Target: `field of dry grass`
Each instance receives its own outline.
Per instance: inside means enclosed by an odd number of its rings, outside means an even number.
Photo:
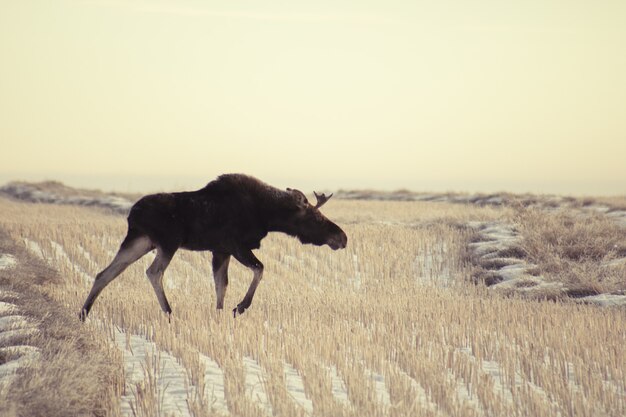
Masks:
[[[257,254],[267,268],[251,309],[236,319],[226,312],[242,298],[252,277],[246,269],[232,261],[225,313],[216,312],[209,253],[178,252],[165,275],[166,290],[173,309],[171,323],[161,311],[144,272],[154,255],[150,254],[129,268],[101,294],[86,324],[80,326],[76,317],[96,273],[109,263],[125,233],[125,217],[74,206],[31,204],[0,198],[0,228],[18,249],[18,265],[2,271],[5,286],[18,279],[30,280],[42,298],[56,307],[51,314],[67,329],[51,337],[61,343],[20,370],[12,383],[2,389],[0,411],[21,416],[30,406],[42,408],[24,393],[35,387],[47,402],[61,394],[91,399],[98,407],[82,408],[75,415],[288,416],[619,416],[626,415],[626,310],[569,303],[537,301],[515,296],[504,297],[472,282],[473,269],[467,247],[474,234],[468,223],[514,221],[522,219],[512,208],[429,202],[360,201],[334,200],[324,208],[325,214],[343,227],[350,239],[344,251],[302,245],[287,236],[270,234]],[[45,266],[56,279],[24,278],[24,262]],[[519,226],[529,248],[544,239]],[[19,306],[29,316],[46,318],[49,314]],[[60,384],[44,385],[47,373],[59,376]],[[48,323],[36,318],[41,334],[46,334]],[[614,244],[624,244],[623,234],[617,233]],[[527,255],[539,264],[541,252]],[[29,340],[35,346],[46,346],[47,341]],[[94,398],[94,385],[105,392]],[[41,302],[27,297],[22,304]],[[62,415],[61,404],[51,415]]]

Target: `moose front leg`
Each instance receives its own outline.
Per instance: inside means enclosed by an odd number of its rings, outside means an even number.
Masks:
[[[253,299],[256,289],[262,278],[264,265],[255,257],[251,250],[245,250],[234,255],[237,260],[245,266],[252,270],[254,274],[253,279],[247,292],[243,300],[233,310],[233,315],[235,318],[237,314],[242,314],[248,308],[249,308]]]

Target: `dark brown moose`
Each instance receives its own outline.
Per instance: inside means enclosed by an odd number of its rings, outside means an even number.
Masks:
[[[253,280],[244,298],[233,310],[233,315],[242,314],[251,304],[256,289],[262,277],[263,265],[251,251],[260,247],[261,240],[270,232],[281,232],[297,237],[303,244],[327,245],[334,250],[346,248],[347,236],[338,226],[323,215],[318,209],[331,197],[315,193],[317,205],[311,205],[303,193],[294,189],[281,190],[262,182],[255,178],[241,174],[228,174],[220,176],[198,191],[147,195],[134,204],[128,216],[128,232],[111,264],[96,276],[95,281],[80,313],[81,321],[86,318],[95,300],[103,289],[131,264],[150,251],[156,248],[156,257],[146,272],[163,311],[171,315],[172,311],[163,289],[163,274],[178,248],[196,251],[211,251],[213,255],[212,263],[217,301],[217,309],[222,309],[228,280],[228,267],[231,256],[253,271]]]

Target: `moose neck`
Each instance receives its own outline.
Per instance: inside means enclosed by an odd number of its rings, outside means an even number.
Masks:
[[[296,236],[296,231],[292,221],[290,221],[289,217],[289,213],[285,210],[274,208],[273,209],[266,211],[267,226],[269,232],[280,232],[285,233],[292,236]]]

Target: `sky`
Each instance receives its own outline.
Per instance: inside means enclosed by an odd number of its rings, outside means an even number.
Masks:
[[[363,188],[389,190],[494,192],[501,191],[588,195],[626,195],[626,0],[411,1],[321,0],[314,1],[68,0],[0,0],[0,183],[15,180],[58,180],[76,186],[123,191],[160,191],[197,188],[224,172],[245,172],[280,187],[326,190]]]

